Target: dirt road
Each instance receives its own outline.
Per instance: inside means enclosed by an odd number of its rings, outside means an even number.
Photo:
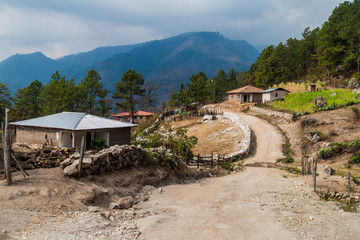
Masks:
[[[321,201],[316,194],[312,192],[310,179],[298,176],[292,176],[288,173],[277,169],[249,167],[245,170],[225,177],[209,179],[198,183],[186,185],[175,185],[164,187],[162,191],[155,191],[148,202],[141,203],[140,208],[156,210],[159,214],[137,219],[137,227],[141,233],[140,239],[358,239],[360,232],[357,226],[360,220],[360,215],[342,211],[335,203]],[[262,162],[274,162],[283,156],[281,152],[282,138],[280,132],[266,121],[244,114],[239,114],[255,133],[257,142],[256,154],[245,161],[249,163]]]

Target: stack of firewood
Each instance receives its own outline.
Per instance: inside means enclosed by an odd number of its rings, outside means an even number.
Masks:
[[[56,149],[46,148],[23,154],[16,157],[21,163],[22,167],[26,170],[28,170],[36,168],[46,168],[59,167],[61,162],[66,159],[70,157],[75,151],[75,149],[74,148],[70,149],[66,148],[58,148]]]

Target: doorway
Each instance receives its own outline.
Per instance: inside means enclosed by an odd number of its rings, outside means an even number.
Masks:
[[[86,149],[89,149],[91,144],[91,132],[86,132]]]

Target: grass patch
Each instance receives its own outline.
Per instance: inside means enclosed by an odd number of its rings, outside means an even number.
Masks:
[[[331,90],[325,90],[313,92],[295,93],[291,93],[286,96],[284,101],[275,101],[272,106],[278,109],[289,110],[298,113],[312,113],[317,110],[313,101],[317,96],[321,95],[325,98],[328,105],[325,108],[325,110],[329,110],[334,109],[333,107],[335,104],[335,107],[342,106],[351,105],[355,103],[354,98],[356,94],[351,92],[353,91],[349,89],[335,89]],[[337,96],[329,96],[335,92]]]

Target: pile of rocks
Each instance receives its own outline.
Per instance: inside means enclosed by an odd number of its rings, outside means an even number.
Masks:
[[[161,163],[165,159],[173,159],[173,163],[177,166],[177,160],[170,151],[164,147],[152,148],[145,150],[139,146],[127,145],[116,145],[109,148],[98,151],[100,152],[89,151],[85,153],[82,164],[82,175],[101,174],[107,172],[111,172],[129,167],[135,167],[133,166],[143,165],[148,160],[154,164]],[[80,155],[79,152],[76,152],[67,159],[62,162],[61,166],[64,170],[64,174],[70,176],[74,176],[78,174],[78,171]],[[149,152],[151,159],[147,159],[147,152]]]
[[[110,172],[124,168],[128,167],[133,166],[141,165],[145,158],[145,150],[139,147],[128,145],[116,145],[109,148],[101,150],[97,153],[90,151],[85,153],[82,164],[82,170],[84,175],[95,174],[100,174],[106,172]],[[64,174],[69,176],[78,174],[78,169],[80,154],[77,152],[69,158],[65,160],[61,163],[61,167],[64,168]]]
[[[322,198],[329,199],[345,201],[347,203],[360,203],[360,193],[351,193],[350,197],[348,194],[349,193],[345,193],[334,191],[319,191],[318,193]]]

